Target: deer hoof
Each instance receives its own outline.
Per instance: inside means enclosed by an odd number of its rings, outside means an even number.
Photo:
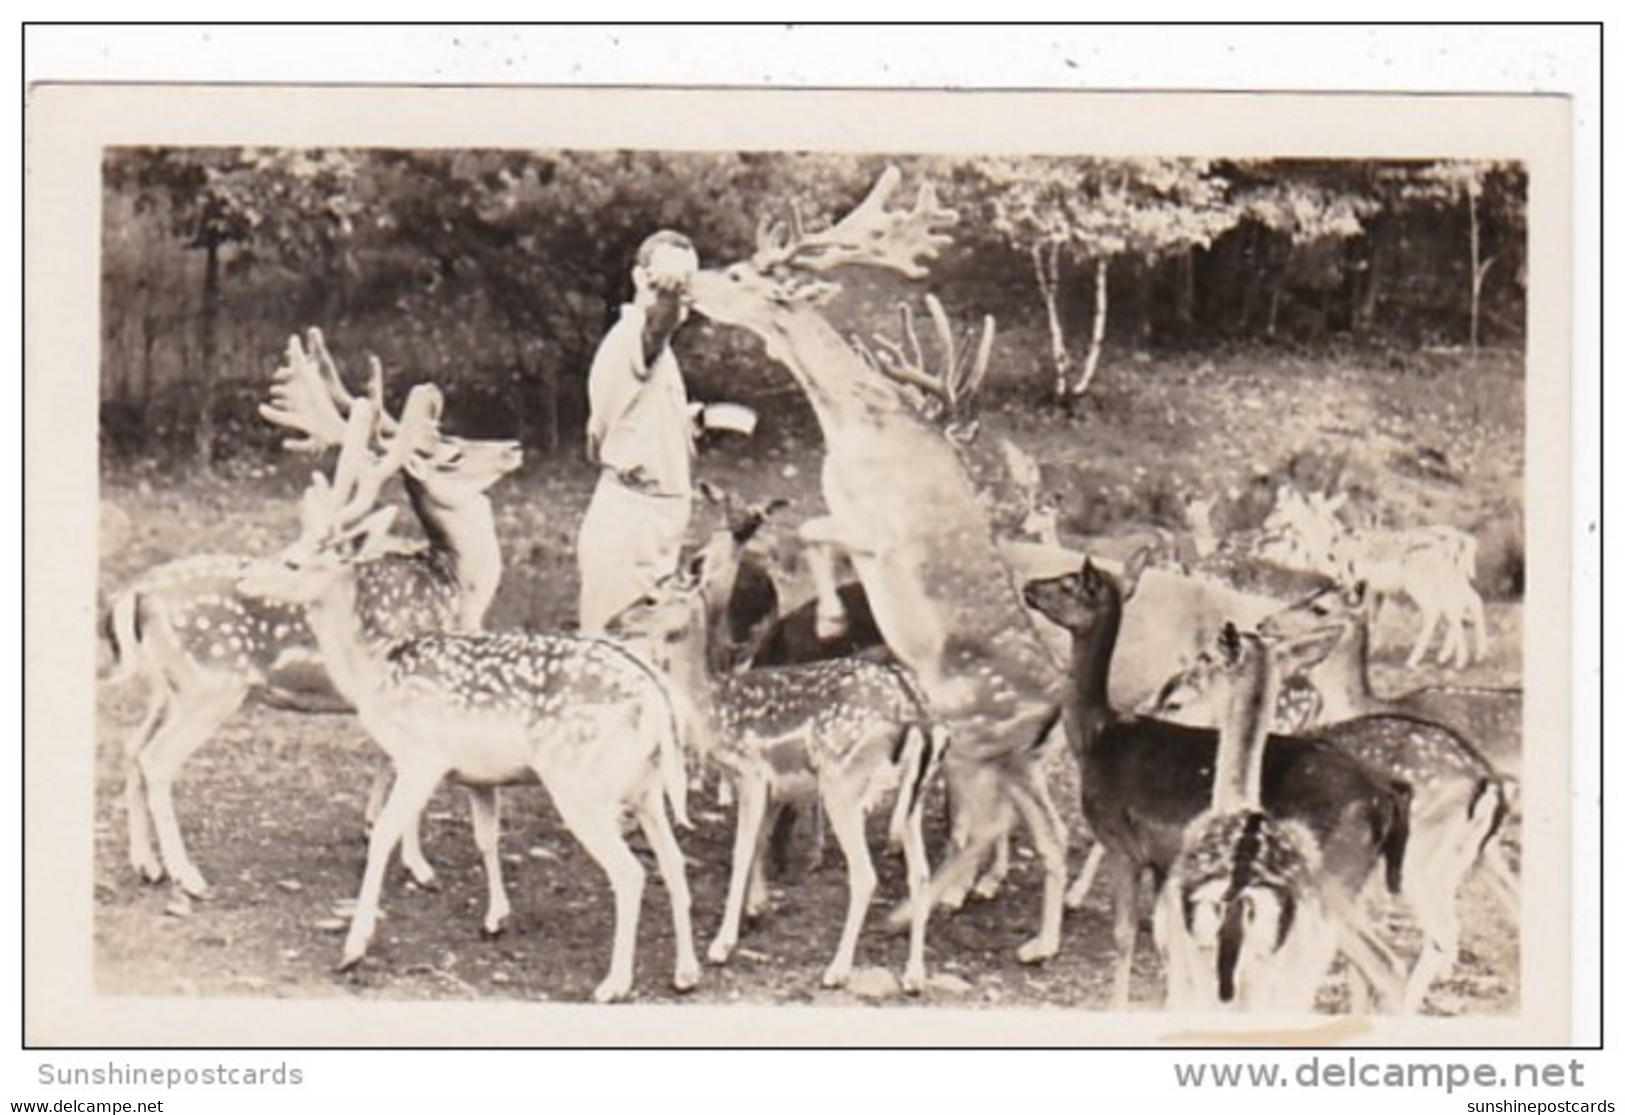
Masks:
[[[848,983],[851,974],[850,969],[835,966],[831,966],[824,973],[821,979],[822,986],[829,989],[835,989],[843,987]]]
[[[708,948],[707,957],[710,962],[717,965],[725,964],[729,958],[734,946],[734,942],[719,939],[713,941]]]
[[[189,897],[200,900],[207,897],[208,885],[205,879],[194,869],[187,869],[176,873],[175,880],[177,888]]]
[[[1058,950],[1058,943],[1047,941],[1040,937],[1031,940],[1020,946],[1017,951],[1018,960],[1025,964],[1037,964],[1046,961],[1055,955]]]
[[[697,986],[700,980],[700,971],[697,963],[690,964],[680,964],[675,971],[673,985],[678,992],[688,992]]]
[[[593,993],[593,1000],[598,1003],[610,1003],[619,1001],[627,997],[630,992],[630,978],[612,975],[600,983]]]

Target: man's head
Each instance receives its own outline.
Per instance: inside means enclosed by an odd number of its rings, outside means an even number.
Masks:
[[[672,230],[660,230],[647,237],[637,249],[633,271],[633,281],[639,295],[660,295],[670,293],[686,297],[689,282],[698,269],[698,257],[692,242],[686,235]]]
[[[697,254],[689,238],[675,231],[661,230],[647,237],[638,248],[632,273],[635,289],[635,302],[646,309],[647,317],[644,340],[645,358],[652,361],[674,331],[688,318],[691,299],[689,284],[698,269]]]

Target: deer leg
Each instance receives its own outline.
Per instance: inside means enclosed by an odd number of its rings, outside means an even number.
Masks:
[[[171,705],[170,714],[137,758],[164,868],[180,889],[193,897],[202,897],[207,891],[207,882],[189,858],[174,810],[172,789],[174,777],[195,750],[211,738],[241,705],[249,690],[246,685],[234,678],[178,694]]]
[[[1060,947],[1064,892],[1066,887],[1066,839],[1064,826],[1049,794],[1047,784],[1037,760],[1027,763],[1011,785],[1013,801],[1030,831],[1044,871],[1044,882],[1039,934],[1018,948],[1018,958],[1024,963],[1037,963],[1054,956]]]
[[[375,930],[383,881],[389,860],[404,832],[428,803],[445,772],[444,768],[437,765],[397,767],[394,784],[369,837],[368,854],[361,886],[339,966],[341,970],[351,968],[364,957]]]
[[[142,721],[127,738],[124,745],[124,792],[127,826],[127,851],[130,865],[146,882],[155,883],[163,878],[164,870],[153,846],[147,801],[148,790],[141,771],[140,756],[158,730],[172,698],[170,691],[156,680],[149,689],[147,709]]]
[[[1404,1002],[1404,977],[1402,968],[1392,951],[1372,929],[1357,898],[1328,890],[1326,903],[1337,924],[1337,943],[1340,950],[1369,987],[1375,998],[1376,1009],[1385,1010]]]
[[[815,634],[821,642],[838,638],[848,631],[850,620],[838,593],[836,566],[837,561],[836,544],[821,528],[828,520],[819,519],[810,521],[801,528],[801,534],[807,546],[805,553],[809,572],[814,585],[817,603],[815,609]]]
[[[785,803],[774,799],[769,788],[762,822],[758,827],[755,845],[751,856],[744,901],[743,917],[755,920],[767,912],[771,901],[768,880],[768,865],[776,853],[773,846],[780,833],[775,824],[787,815],[793,818],[794,814]],[[792,830],[794,825],[784,826]]]
[[[960,909],[973,888],[985,896],[996,893],[1009,866],[1008,832],[1013,820],[996,771],[979,765],[959,763],[948,766],[948,799],[951,812],[950,847],[964,850],[971,845],[973,834],[979,830],[987,834],[976,857],[962,871],[957,865],[954,872],[940,871],[935,889],[937,903],[951,910]],[[978,875],[989,847],[993,847],[995,861],[985,885],[978,887]]]
[[[1483,850],[1478,865],[1480,876],[1489,888],[1494,899],[1514,925],[1521,924],[1521,898],[1519,885],[1505,857],[1504,851],[1498,841],[1492,840]]]
[[[1097,841],[1091,846],[1085,861],[1065,895],[1064,904],[1067,909],[1077,910],[1083,907],[1105,856],[1105,846]]]
[[[1403,997],[1404,1008],[1411,1012],[1420,1010],[1434,981],[1450,972],[1458,960],[1460,923],[1456,905],[1456,887],[1432,871],[1416,879],[1420,885],[1407,889],[1407,897],[1422,931],[1423,939],[1421,952],[1407,979]]]
[[[671,906],[676,955],[673,984],[678,991],[687,991],[696,986],[700,977],[700,964],[694,947],[691,908],[691,893],[687,882],[685,862],[670,821],[661,789],[657,783],[639,806],[639,820],[646,838],[653,849]]]
[[[966,843],[952,851],[946,861],[940,866],[921,896],[900,902],[887,916],[886,928],[890,932],[899,932],[912,927],[916,904],[923,901],[929,908],[945,902],[943,895],[963,892],[974,878],[976,870],[988,851],[996,835],[972,830],[966,834]]]
[[[1489,653],[1489,635],[1485,605],[1481,594],[1469,583],[1465,586],[1467,607],[1469,619],[1474,636],[1474,644],[1473,661],[1483,661]]]
[[[1198,950],[1184,926],[1180,899],[1176,886],[1167,886],[1157,902],[1153,914],[1154,936],[1162,959],[1165,988],[1164,1005],[1169,1010],[1196,1010],[1210,1007],[1203,982]]]
[[[1115,959],[1112,1000],[1113,1009],[1122,1010],[1129,1006],[1132,971],[1139,930],[1139,868],[1126,857],[1114,857],[1116,870],[1112,873],[1113,892],[1112,900]]]
[[[422,851],[421,838],[422,817],[403,834],[401,854],[402,861],[416,884],[425,889],[437,889],[438,884],[433,867],[428,862]],[[369,832],[379,816],[392,782],[392,772],[387,763],[380,767],[370,785],[367,801],[364,807],[364,820],[366,828]]]
[[[418,886],[426,890],[439,890],[439,882],[435,871],[425,856],[422,848],[421,837],[424,816],[420,813],[406,828],[402,834],[400,855],[402,864]],[[492,836],[493,844],[496,838]]]
[[[610,969],[593,993],[594,1002],[614,1002],[629,995],[633,979],[637,925],[645,879],[645,869],[621,836],[619,810],[613,800],[606,800],[601,788],[586,780],[554,778],[547,787],[561,818],[583,848],[606,874],[614,896],[616,914]]]
[[[844,927],[836,953],[823,975],[822,982],[825,987],[842,987],[851,976],[857,941],[877,883],[877,877],[867,844],[863,811],[859,795],[846,793],[847,787],[831,786],[831,792],[825,795],[828,821],[848,867],[849,902]],[[917,912],[911,916],[911,927],[921,919]]]
[[[722,922],[708,949],[707,958],[715,964],[725,963],[738,941],[746,891],[754,860],[758,857],[760,836],[768,805],[768,785],[764,779],[752,775],[740,777],[736,786],[739,800],[730,881]]]
[[[909,899],[911,910],[909,950],[902,983],[904,991],[909,994],[918,994],[925,986],[924,948],[927,925],[932,907],[921,899],[929,881],[930,868],[924,841],[922,811],[917,804],[905,823],[902,841]],[[898,793],[905,793],[905,789],[900,787]]]
[[[1427,594],[1412,597],[1422,614],[1421,626],[1415,643],[1407,659],[1407,667],[1414,670],[1422,664],[1433,641],[1433,629],[1442,621],[1443,617],[1435,601]]]
[[[987,869],[975,882],[971,889],[978,898],[990,900],[996,897],[1009,873],[1011,861],[1010,842],[1010,834],[1007,830],[992,845],[992,860]]]
[[[483,925],[484,933],[493,936],[500,934],[505,927],[511,911],[506,893],[499,848],[500,828],[500,790],[493,786],[468,786],[468,792],[474,841],[482,859],[488,887],[488,906]],[[403,857],[405,853],[404,840],[409,840],[413,827],[409,826],[403,841]]]

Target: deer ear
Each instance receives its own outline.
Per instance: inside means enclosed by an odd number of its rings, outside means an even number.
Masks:
[[[1299,674],[1314,668],[1326,659],[1339,642],[1344,632],[1343,627],[1333,626],[1316,630],[1287,642],[1279,653],[1285,675]]]
[[[1143,575],[1152,564],[1158,548],[1153,545],[1146,545],[1139,548],[1125,563],[1122,576],[1123,590],[1125,601],[1136,593]]]
[[[1363,579],[1359,579],[1344,589],[1343,600],[1348,607],[1355,609],[1365,607],[1368,591],[1368,583]]]

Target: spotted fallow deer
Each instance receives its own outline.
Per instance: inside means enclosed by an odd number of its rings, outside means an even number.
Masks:
[[[148,684],[147,714],[125,742],[125,791],[130,864],[149,882],[169,877],[184,894],[201,897],[208,883],[189,856],[174,810],[171,788],[184,763],[249,700],[302,712],[344,712],[351,706],[334,690],[300,609],[243,596],[235,584],[251,559],[236,554],[182,558],[150,570],[115,597],[108,618],[120,664],[111,682],[138,675]],[[488,489],[522,462],[518,445],[508,441],[468,441],[438,432],[439,391],[431,386],[417,388],[398,421],[378,406],[382,388],[374,365],[374,407],[383,430],[394,438],[389,458],[373,470],[379,487],[399,468],[428,546],[380,554],[357,569],[357,603],[367,637],[384,642],[422,631],[478,629],[500,581],[501,563]],[[312,329],[303,344],[292,338],[264,416],[301,437],[287,443],[293,450],[320,451],[338,447],[353,398],[344,385],[319,331]],[[496,856],[496,792],[480,790],[472,793],[476,841],[489,863]],[[406,834],[402,857],[413,877],[424,887],[436,882],[413,825]],[[508,910],[504,897],[493,893],[485,928],[497,932]],[[368,819],[381,803],[388,775],[381,775],[373,790]]]
[[[901,174],[889,167],[863,202],[833,227],[819,231],[763,225],[752,259],[697,275],[691,287],[696,309],[718,323],[745,328],[762,339],[769,354],[785,366],[812,404],[826,443],[821,489],[829,513],[827,538],[847,551],[867,594],[878,627],[893,654],[912,670],[936,714],[956,742],[945,763],[947,777],[979,805],[972,838],[948,860],[931,884],[932,898],[976,865],[1016,812],[1030,829],[1045,872],[1040,932],[1018,950],[1023,961],[1041,961],[1059,950],[1067,837],[1042,771],[1040,748],[1060,714],[1062,671],[1021,602],[1010,570],[995,544],[990,518],[951,443],[912,407],[897,384],[876,374],[821,314],[818,303],[838,288],[815,277],[845,265],[864,264],[918,277],[949,238],[940,230],[958,219],[925,184],[912,208],[888,208]]]
[[[319,473],[301,502],[299,539],[276,555],[250,563],[237,585],[244,595],[302,609],[336,689],[354,707],[365,730],[391,759],[397,776],[370,838],[366,867],[340,966],[356,965],[366,953],[375,929],[385,868],[396,846],[444,777],[487,788],[540,779],[566,826],[607,875],[616,903],[610,969],[593,993],[600,1003],[624,998],[630,991],[645,870],[621,838],[620,821],[628,810],[636,817],[656,857],[671,908],[675,940],[674,987],[687,990],[699,980],[684,862],[671,823],[687,826],[681,706],[667,679],[637,657],[609,640],[573,633],[490,632],[422,634],[382,646],[367,637],[359,607],[359,567],[384,548],[395,508],[373,509],[377,489],[356,480],[372,419],[368,400],[353,406],[333,481]]]

